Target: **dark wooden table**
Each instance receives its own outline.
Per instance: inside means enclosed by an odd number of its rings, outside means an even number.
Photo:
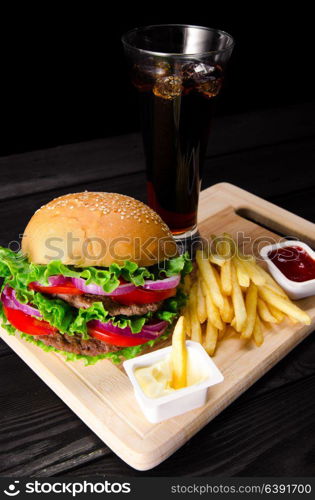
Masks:
[[[271,476],[315,475],[315,338],[311,335],[250,389],[171,457],[158,467],[146,473],[135,471],[123,462],[103,443],[72,412],[27,366],[3,341],[0,345],[0,474],[10,476],[43,476],[104,474],[138,476],[204,476],[208,475]],[[315,222],[315,104],[308,104],[221,118],[215,122],[204,174],[203,188],[221,181],[231,182]],[[29,218],[40,205],[61,194],[83,190],[116,191],[145,200],[143,156],[140,136],[133,134],[0,158],[0,244],[6,246],[12,241],[18,240]]]

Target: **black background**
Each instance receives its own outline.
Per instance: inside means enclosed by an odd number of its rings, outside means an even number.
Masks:
[[[120,38],[125,31],[136,26],[161,23],[183,23],[209,26],[226,30],[235,37],[236,46],[230,65],[225,87],[220,97],[217,114],[225,114],[279,107],[312,100],[314,92],[312,75],[314,62],[313,52],[312,15],[306,8],[307,3],[294,4],[275,2],[257,2],[246,5],[242,2],[213,4],[208,2],[200,4],[165,3],[127,4],[112,5],[103,2],[97,6],[85,3],[67,10],[62,3],[52,3],[50,8],[15,7],[2,15],[1,141],[0,154],[4,155],[73,142],[127,133],[139,129],[136,97],[129,83]]]

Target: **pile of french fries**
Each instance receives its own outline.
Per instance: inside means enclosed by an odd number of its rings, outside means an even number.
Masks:
[[[197,266],[194,278],[186,276],[184,288],[189,297],[183,312],[185,319],[186,333],[192,340],[202,343],[210,356],[214,354],[218,343],[226,336],[237,332],[241,338],[247,340],[252,339],[258,347],[264,342],[264,327],[271,323],[278,324],[286,317],[294,323],[311,324],[309,315],[292,302],[280,286],[263,268],[258,265],[254,256],[245,255],[240,252],[231,236],[225,233],[219,237],[214,236],[217,242],[216,253],[207,254],[202,250],[196,250],[196,262]]]

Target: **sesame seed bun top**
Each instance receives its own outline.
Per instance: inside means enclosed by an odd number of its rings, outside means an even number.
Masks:
[[[38,264],[46,264],[53,260],[60,260],[65,264],[83,267],[92,266],[107,267],[113,263],[123,264],[125,260],[130,260],[141,266],[149,266],[178,255],[175,241],[169,229],[156,212],[143,203],[128,196],[115,193],[95,192],[84,192],[65,195],[54,199],[36,211],[26,227],[22,241],[22,250],[31,262]]]

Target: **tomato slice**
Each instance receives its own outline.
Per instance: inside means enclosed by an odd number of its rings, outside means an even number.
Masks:
[[[31,335],[49,335],[54,333],[58,331],[57,329],[51,326],[48,322],[40,320],[25,313],[19,310],[7,307],[3,305],[4,312],[8,320],[15,328],[24,333]]]
[[[71,282],[62,284],[64,285],[54,286],[50,286],[40,285],[34,282],[29,283],[29,288],[36,291],[43,293],[54,294],[62,294],[79,295],[84,294],[84,292],[75,287]]]
[[[118,346],[127,347],[141,345],[149,341],[149,338],[137,337],[137,334],[135,334],[131,337],[132,336],[126,336],[117,334],[110,332],[105,329],[101,328],[95,326],[92,320],[88,326],[88,333],[91,337],[105,342],[109,344]]]
[[[146,290],[141,288],[137,288],[129,293],[112,297],[116,301],[124,305],[141,304],[155,303],[173,296],[176,294],[176,288],[171,289],[167,290],[156,291],[150,290]]]
[[[113,300],[125,305],[155,303],[166,299],[175,295],[176,293],[176,288],[158,291],[148,290],[139,287],[129,293],[121,295],[115,295],[111,296]],[[75,287],[71,282],[56,286],[49,286],[41,285],[33,282],[29,284],[29,288],[42,293],[53,294],[60,294],[81,295],[86,293]],[[120,280],[122,285],[125,281]]]

